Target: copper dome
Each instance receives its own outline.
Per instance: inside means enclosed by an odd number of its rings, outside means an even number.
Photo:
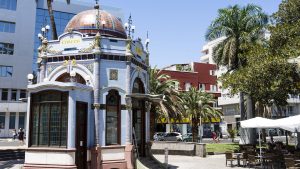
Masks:
[[[100,28],[98,31],[97,27],[97,23],[96,18],[97,18],[98,10],[94,9],[93,10],[89,10],[81,12],[76,15],[70,20],[65,29],[65,33],[66,32],[70,29],[78,31],[85,34],[95,34],[99,31],[101,35],[103,35],[120,38],[126,38],[127,36],[122,23],[121,20],[107,12],[102,10],[99,11],[100,17]],[[105,21],[105,25],[104,26],[102,25],[103,21]]]

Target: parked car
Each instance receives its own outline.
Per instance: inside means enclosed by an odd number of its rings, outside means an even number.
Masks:
[[[175,132],[169,132],[171,133],[166,133],[166,135],[165,135],[163,140],[166,141],[182,141],[182,137],[181,133]]]
[[[164,140],[164,137],[166,133],[164,132],[156,132],[153,137],[153,140],[156,141],[160,141]]]
[[[193,137],[192,133],[188,133],[182,136],[184,142],[192,142],[192,137]]]
[[[192,133],[188,133],[182,136],[184,142],[192,142],[193,141],[193,137]],[[197,135],[196,141],[199,141],[200,137],[198,136]]]

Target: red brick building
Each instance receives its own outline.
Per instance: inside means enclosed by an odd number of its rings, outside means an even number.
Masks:
[[[177,80],[179,84],[175,84],[175,88],[181,91],[186,91],[192,86],[199,90],[203,90],[214,95],[216,100],[221,96],[221,92],[218,88],[217,81],[217,77],[215,73],[216,69],[217,69],[216,65],[212,64],[204,63],[193,62],[190,64],[177,64],[171,65],[162,69],[161,73],[169,75],[173,79]],[[183,122],[180,124],[176,124],[170,127],[171,124],[158,124],[159,131],[163,131],[170,132],[171,128],[173,128],[173,131],[181,132],[183,134],[190,133],[190,126],[188,122]],[[204,124],[202,133],[204,137],[210,137],[211,130],[219,130],[219,122],[209,124]],[[215,104],[214,107],[217,107],[217,104]]]
[[[172,79],[175,79],[180,83],[175,86],[180,90],[186,91],[187,90],[192,86],[200,90],[201,89],[209,93],[210,93],[214,94],[216,98],[220,97],[220,93],[221,93],[217,86],[217,77],[215,73],[216,68],[217,69],[216,65],[212,64],[202,63],[193,62],[190,64],[177,64],[169,66],[165,68],[163,68],[162,73],[169,75]]]

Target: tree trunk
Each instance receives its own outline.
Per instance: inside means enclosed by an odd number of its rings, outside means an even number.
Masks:
[[[247,119],[249,119],[254,118],[255,114],[254,115],[255,105],[254,103],[256,103],[252,100],[251,96],[247,95]],[[252,145],[256,144],[256,129],[249,128],[251,129],[247,129],[249,133],[249,144],[253,144]]]
[[[192,136],[193,142],[197,142],[198,128],[198,124],[197,126],[198,122],[198,119],[193,116],[192,119]]]
[[[256,142],[256,129],[242,129],[241,127],[240,135],[241,139],[240,140],[240,144],[255,144]],[[244,106],[243,104],[242,106],[240,102],[241,116],[241,119],[245,120],[248,119],[250,119],[254,117],[254,111],[253,111],[255,107],[254,102],[252,102],[252,98],[248,95],[247,96],[247,110],[245,114],[245,110],[243,114],[242,109],[243,108],[244,110]],[[241,99],[240,97],[240,101],[242,101],[242,97]],[[242,115],[244,115],[243,117],[242,119]],[[241,97],[241,95],[239,96]],[[246,115],[246,118],[245,117]]]
[[[52,39],[54,40],[58,39],[57,33],[56,26],[54,18],[54,16],[52,8],[52,0],[47,0],[48,12],[50,17],[50,21],[52,33]]]
[[[246,120],[245,110],[244,99],[244,94],[243,92],[239,92],[239,96],[240,100],[239,101],[239,105],[240,111],[241,121],[244,120]],[[246,129],[242,128],[240,128],[238,132],[240,133],[240,143],[238,144],[247,144],[245,143],[247,139],[246,138],[247,134],[246,136]]]

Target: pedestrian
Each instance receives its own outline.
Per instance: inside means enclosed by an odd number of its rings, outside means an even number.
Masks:
[[[23,143],[24,139],[24,133],[22,128],[20,128],[19,131],[18,136],[19,134],[19,139],[23,145],[24,141]]]
[[[215,143],[217,143],[217,135],[215,131],[213,131],[212,134],[212,138]]]
[[[18,134],[17,135],[16,129],[13,129],[13,140],[15,140]]]

